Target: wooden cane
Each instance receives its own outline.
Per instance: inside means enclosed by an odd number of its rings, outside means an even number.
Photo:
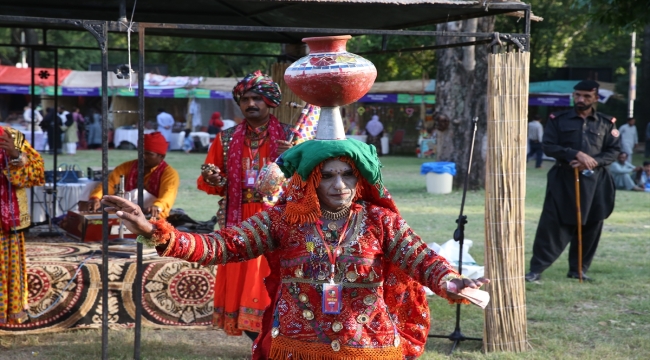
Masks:
[[[580,195],[580,191],[579,172],[578,168],[574,168],[575,180],[576,205],[577,213],[577,221],[578,243],[578,268],[579,282],[581,283],[583,282],[582,269],[582,221],[581,214]]]

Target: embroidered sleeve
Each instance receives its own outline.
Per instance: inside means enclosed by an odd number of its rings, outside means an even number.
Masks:
[[[414,279],[423,285],[428,287],[439,296],[448,300],[452,303],[461,301],[448,299],[446,292],[440,285],[441,281],[453,278],[461,277],[446,260],[428,247],[421,239],[397,214],[391,213],[383,215],[382,220],[384,231],[384,256],[408,274]]]
[[[204,265],[224,264],[232,262],[240,262],[253,259],[275,249],[276,245],[271,233],[272,219],[279,220],[279,214],[275,208],[259,213],[245,220],[237,226],[224,229],[207,234],[197,234],[181,232],[172,227],[158,226],[153,238],[156,242],[166,244],[157,246],[158,253],[162,256],[179,258],[190,262],[194,262]]]
[[[22,188],[29,188],[35,186],[40,186],[45,183],[44,174],[44,162],[40,154],[35,150],[25,141],[21,148],[21,160],[19,164],[15,165],[11,165],[3,170],[4,174],[11,181],[12,185]]]

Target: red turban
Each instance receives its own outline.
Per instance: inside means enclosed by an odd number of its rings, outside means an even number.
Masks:
[[[167,141],[163,135],[159,132],[152,132],[154,133],[144,134],[144,150],[153,152],[158,154],[165,155],[169,146]]]
[[[221,116],[220,112],[216,111],[212,114],[209,125],[215,126],[220,128],[224,126],[224,124],[222,120],[221,121]]]

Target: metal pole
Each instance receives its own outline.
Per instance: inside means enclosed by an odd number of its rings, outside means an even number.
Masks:
[[[34,49],[30,49],[30,64],[29,64],[31,71],[31,87],[30,91],[31,99],[31,141],[32,145],[37,152],[40,149],[36,149],[35,134],[35,96],[35,70],[34,66],[35,62],[35,58]],[[33,215],[34,209],[34,191],[32,188],[30,191],[30,217],[32,224],[34,219]]]
[[[54,48],[54,98],[55,118],[53,135],[54,133],[54,139],[53,160],[53,168],[54,172],[53,181],[53,190],[52,211],[50,217],[50,226],[53,217],[56,217],[57,188],[58,165],[57,162],[58,148],[61,143],[61,135],[59,131],[60,129],[58,122],[60,119],[58,112],[58,49]],[[49,231],[52,232],[51,225]],[[43,86],[41,91],[45,90]]]
[[[630,75],[629,94],[628,118],[634,118],[634,102],[636,98],[636,73],[635,56],[635,52],[636,32],[632,32],[631,37],[631,47],[630,64],[629,77]]]
[[[104,39],[99,41],[102,55],[101,61],[102,71],[101,79],[102,83],[102,89],[101,91],[102,99],[102,186],[103,194],[108,194],[108,134],[109,130],[108,123],[108,48],[108,25],[106,22],[102,29],[102,38]],[[109,228],[108,219],[108,214],[102,210],[102,269],[101,273],[102,283],[102,360],[108,360],[108,286],[109,282],[108,275],[109,266],[108,247]],[[101,41],[105,42],[102,45]]]
[[[138,30],[138,83],[138,110],[139,114],[138,121],[138,203],[141,209],[143,207],[144,167],[144,133],[145,111],[144,81],[145,75],[145,27],[139,27]],[[136,305],[135,330],[134,347],[134,360],[140,360],[141,331],[142,303],[142,276],[143,272],[142,255],[143,245],[137,242],[137,259],[136,276],[134,284],[134,301]]]

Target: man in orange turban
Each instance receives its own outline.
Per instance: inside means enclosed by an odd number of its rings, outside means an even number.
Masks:
[[[180,179],[177,171],[167,164],[164,160],[168,147],[168,143],[160,131],[144,135],[144,190],[156,199],[151,204],[147,204],[147,197],[145,193],[144,212],[156,218],[166,218],[174,203],[177,195]],[[137,167],[138,163],[137,159],[123,163],[116,167],[109,176],[108,181],[109,194],[114,194],[116,185],[120,183],[120,176],[125,175],[125,192],[137,190],[138,171]],[[92,192],[90,196],[91,209],[97,211],[100,207],[99,199],[103,196],[102,186],[100,183]]]

